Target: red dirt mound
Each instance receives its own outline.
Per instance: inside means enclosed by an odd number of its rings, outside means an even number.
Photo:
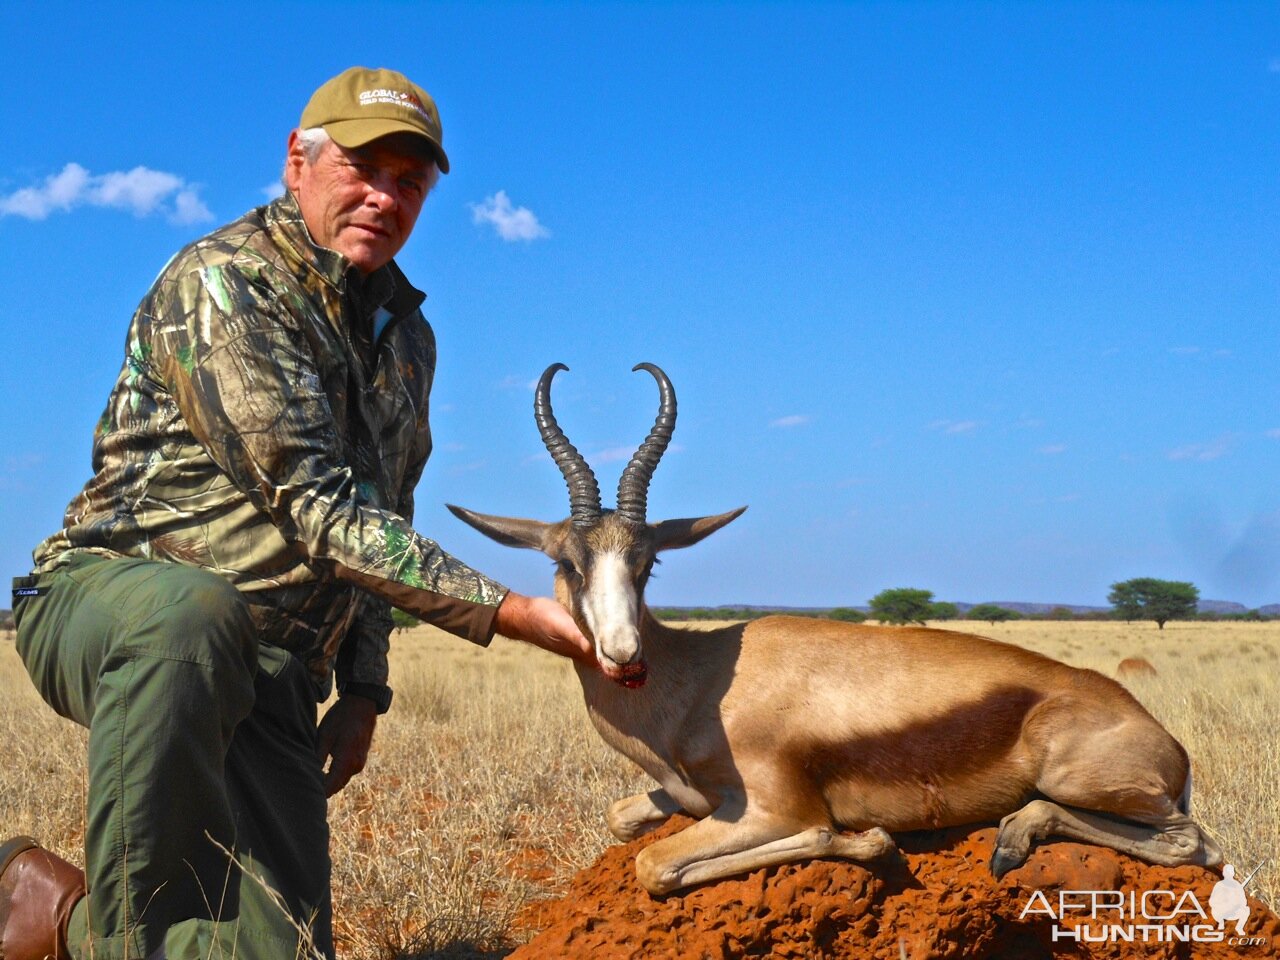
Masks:
[[[523,918],[526,928],[543,932],[510,955],[510,960],[650,958],[827,958],[831,960],[970,958],[1029,960],[1043,958],[1174,959],[1275,957],[1280,946],[1280,920],[1255,899],[1245,930],[1251,944],[1233,943],[1234,925],[1229,923],[1219,942],[1196,942],[1217,933],[1208,901],[1219,874],[1196,867],[1154,867],[1107,849],[1067,842],[1041,844],[1024,865],[997,882],[988,870],[995,827],[965,828],[899,836],[906,863],[872,870],[845,861],[819,861],[766,869],[653,899],[635,880],[634,857],[648,843],[685,827],[692,821],[679,817],[654,834],[607,850],[596,864],[575,876],[563,898],[530,905]],[[1100,891],[1092,895],[1066,891]]]

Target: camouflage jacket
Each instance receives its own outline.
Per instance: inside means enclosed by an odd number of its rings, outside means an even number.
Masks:
[[[394,263],[364,277],[340,254],[313,245],[293,197],[287,195],[188,246],[166,266],[132,318],[123,366],[95,432],[92,479],[67,507],[63,529],[35,548],[36,571],[53,570],[81,551],[169,560],[199,566],[225,577],[241,590],[264,640],[292,651],[309,665],[322,698],[330,688],[335,659],[339,681],[386,684],[390,603],[482,645],[492,637],[494,614],[506,590],[412,530],[413,492],[431,449],[427,404],[436,361],[434,335],[418,308],[425,296],[412,288]],[[390,320],[375,339],[375,318]]]

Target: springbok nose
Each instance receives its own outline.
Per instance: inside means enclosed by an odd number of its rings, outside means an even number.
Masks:
[[[629,635],[621,637],[603,638],[600,647],[601,654],[613,663],[619,666],[625,666],[636,662],[642,659],[638,632],[631,631]]]
[[[647,665],[641,650],[638,633],[632,631],[625,644],[610,645],[600,644],[599,662],[602,671],[613,680],[629,688],[638,688],[645,684],[647,677]]]

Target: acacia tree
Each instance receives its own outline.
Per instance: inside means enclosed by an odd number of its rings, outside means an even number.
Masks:
[[[939,601],[931,604],[929,619],[942,621],[958,619],[959,611],[955,603],[947,601]]]
[[[861,622],[866,619],[866,615],[861,611],[855,608],[845,607],[838,607],[830,610],[828,614],[830,619],[849,622]]]
[[[1152,619],[1162,630],[1167,620],[1188,619],[1194,617],[1199,599],[1198,589],[1190,582],[1169,581],[1152,578],[1137,578],[1113,584],[1107,600],[1113,605],[1115,615],[1127,621],[1142,619]]]
[[[408,613],[397,608],[392,608],[391,615],[394,627],[397,633],[417,626],[422,622],[416,617]]]
[[[933,609],[933,592],[926,590],[907,588],[893,588],[882,591],[869,601],[871,613],[878,621],[899,625],[910,623],[925,624]]]
[[[993,624],[1004,621],[1019,619],[1021,615],[1017,612],[991,603],[983,603],[970,608],[967,614],[967,618],[973,620],[982,620]]]

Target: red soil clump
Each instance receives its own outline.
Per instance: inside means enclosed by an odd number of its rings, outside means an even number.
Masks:
[[[826,958],[832,960],[919,960],[941,958],[998,958],[1004,960],[1079,958],[1186,960],[1275,957],[1280,946],[1280,920],[1255,899],[1246,929],[1250,944],[1229,943],[1235,924],[1228,923],[1221,942],[1170,942],[1171,930],[1135,931],[1133,942],[1084,942],[1113,923],[1124,932],[1140,924],[1217,930],[1208,902],[1219,874],[1198,867],[1154,867],[1105,848],[1067,842],[1041,843],[1025,864],[998,881],[988,871],[995,827],[963,828],[898,836],[905,862],[868,868],[847,861],[829,860],[764,869],[658,898],[651,897],[636,881],[634,858],[647,844],[691,824],[680,816],[651,835],[607,850],[595,865],[576,874],[562,898],[531,904],[522,917],[525,928],[543,932],[510,955],[510,960],[700,958]],[[1179,912],[1173,920],[1132,918],[1129,912],[1074,910],[1059,920],[1061,891],[1133,891],[1140,905],[1144,891],[1171,891],[1151,899],[1150,915]],[[1069,894],[1068,903],[1081,903],[1080,895]]]

